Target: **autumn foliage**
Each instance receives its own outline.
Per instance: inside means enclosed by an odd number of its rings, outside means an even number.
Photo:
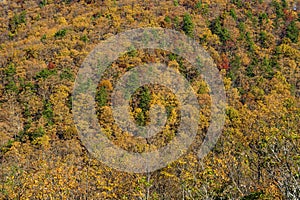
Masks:
[[[220,0],[216,1],[208,0],[193,1],[189,0],[136,1],[130,0],[0,0],[0,199],[183,199],[300,199],[300,177],[299,173],[300,159],[300,21],[300,7],[293,8],[296,1],[288,0]],[[99,42],[126,30],[143,27],[161,27],[175,30],[185,34],[203,47],[214,60],[223,80],[227,95],[226,122],[221,136],[212,150],[203,160],[199,160],[197,154],[211,121],[211,106],[210,89],[195,68],[185,59],[173,53],[157,49],[131,49],[110,65],[99,82],[95,96],[98,121],[104,131],[107,138],[120,147],[131,152],[141,152],[153,150],[165,146],[177,135],[176,131],[180,122],[180,106],[174,94],[167,88],[156,85],[148,85],[137,90],[130,101],[130,112],[136,123],[142,126],[150,123],[150,107],[155,104],[165,107],[168,119],[163,130],[153,137],[148,139],[135,138],[133,134],[122,131],[114,122],[111,107],[111,94],[119,78],[132,68],[148,63],[161,63],[181,73],[190,83],[197,96],[200,106],[199,126],[196,138],[186,154],[162,169],[150,173],[138,174],[121,172],[110,168],[93,157],[82,144],[73,120],[72,109],[72,93],[77,72],[86,57],[96,46]],[[84,124],[88,128],[94,124]]]

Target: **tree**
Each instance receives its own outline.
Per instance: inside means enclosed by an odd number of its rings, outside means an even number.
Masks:
[[[183,28],[182,28],[186,35],[191,36],[193,36],[194,28],[194,24],[192,20],[192,17],[190,15],[186,13],[183,18]]]
[[[299,33],[299,28],[297,26],[295,21],[293,21],[287,26],[286,35],[289,39],[291,39],[292,42],[296,43],[298,41]]]
[[[215,34],[218,35],[220,39],[223,43],[230,39],[230,35],[229,31],[225,28],[223,26],[221,22],[221,20],[219,16],[218,18],[217,18],[211,22],[210,27],[211,31]]]

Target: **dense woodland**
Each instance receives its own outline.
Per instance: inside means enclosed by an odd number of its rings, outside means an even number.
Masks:
[[[136,0],[1,0],[0,5],[0,182],[0,199],[185,199],[240,199],[244,200],[263,199],[300,199],[300,194],[300,22],[300,2],[289,0],[161,0]],[[174,137],[180,116],[178,116],[178,103],[175,96],[166,88],[156,85],[141,87],[131,99],[131,114],[140,126],[149,123],[149,108],[151,104],[160,104],[165,106],[168,116],[166,128],[149,142],[121,131],[114,123],[111,112],[111,93],[118,79],[127,71],[135,66],[147,63],[163,63],[178,70],[191,84],[201,105],[199,129],[196,139],[186,154],[166,167],[151,173],[137,174],[118,171],[106,166],[90,155],[81,142],[73,121],[72,110],[72,91],[78,70],[87,55],[100,42],[123,31],[143,27],[159,27],[173,29],[189,36],[199,43],[213,58],[222,76],[227,94],[226,121],[222,134],[213,150],[202,160],[198,160],[197,153],[210,122],[210,100],[209,89],[201,77],[185,59],[166,51],[133,49],[116,60],[105,73],[105,77],[100,81],[96,95],[98,119],[107,137],[117,145],[129,151],[140,152],[164,146]]]

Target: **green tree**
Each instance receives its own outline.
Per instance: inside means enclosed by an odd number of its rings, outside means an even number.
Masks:
[[[194,28],[194,24],[192,20],[192,17],[190,15],[186,13],[183,18],[183,28],[182,28],[186,35],[191,36],[193,36]]]
[[[231,38],[230,35],[229,31],[225,28],[223,26],[221,22],[221,20],[219,16],[218,18],[211,22],[210,27],[211,31],[215,34],[219,36],[219,37],[222,42],[226,42],[227,41]]]
[[[295,43],[298,42],[299,32],[299,28],[297,26],[295,21],[293,21],[287,26],[286,35],[290,40],[291,38],[291,41]]]

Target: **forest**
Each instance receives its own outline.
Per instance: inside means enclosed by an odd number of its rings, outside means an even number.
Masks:
[[[90,199],[185,200],[202,199],[225,200],[233,199],[250,200],[260,199],[265,200],[281,199],[300,200],[300,2],[295,0],[111,0],[0,0],[0,199]],[[114,169],[93,156],[83,143],[74,120],[74,105],[73,92],[78,73],[86,58],[99,43],[128,30],[149,27],[174,30],[190,38],[203,48],[213,60],[223,82],[226,94],[225,123],[221,134],[212,150],[200,160],[197,153],[209,128],[212,110],[209,86],[188,60],[172,52],[161,49],[130,49],[111,63],[97,84],[97,91],[94,97],[97,120],[107,138],[115,145],[127,151],[136,153],[149,152],[169,144],[176,136],[181,119],[179,101],[174,93],[160,84],[151,84],[138,88],[129,99],[130,114],[137,125],[143,127],[151,122],[150,108],[154,105],[160,105],[165,108],[167,118],[163,130],[149,138],[137,137],[123,130],[115,123],[112,107],[112,94],[122,76],[134,68],[149,63],[161,63],[181,74],[190,84],[200,105],[197,131],[195,139],[183,155],[166,166],[151,172],[135,173]],[[93,126],[92,122],[81,125],[82,129]]]

